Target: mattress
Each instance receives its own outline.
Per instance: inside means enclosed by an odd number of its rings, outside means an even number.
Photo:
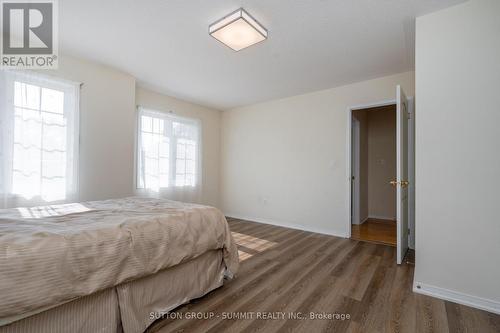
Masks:
[[[116,291],[113,287],[105,290],[55,307],[28,317],[0,327],[0,333],[65,333],[69,332],[76,333],[89,333],[93,332],[108,333],[119,333],[123,332],[121,324],[120,311]]]
[[[186,263],[181,264],[135,281],[122,284],[116,287],[121,315],[121,323],[124,333],[137,333],[144,332],[156,319],[160,319],[164,314],[193,299],[201,297],[207,293],[223,285],[224,279],[224,272],[221,251],[210,251]]]
[[[163,314],[195,298],[200,297],[223,285],[225,269],[222,258],[222,250],[213,250],[187,262],[175,266],[146,277],[119,285],[91,295],[82,297],[75,300],[0,327],[0,333],[20,333],[24,332],[39,333],[64,333],[69,332],[92,333],[96,332],[105,333],[142,333],[158,318]]]
[[[0,299],[0,325],[3,319],[20,316],[52,307],[131,281],[144,277],[195,258],[211,250],[221,249],[226,276],[232,277],[238,269],[237,249],[224,216],[218,209],[212,207],[158,199],[133,197],[128,198],[29,208],[0,210]]]

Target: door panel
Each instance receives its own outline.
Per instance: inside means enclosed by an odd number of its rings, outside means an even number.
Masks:
[[[401,264],[408,249],[408,164],[408,101],[401,87],[398,85],[396,89],[397,101],[397,120],[396,124],[397,138],[397,218],[397,263]]]

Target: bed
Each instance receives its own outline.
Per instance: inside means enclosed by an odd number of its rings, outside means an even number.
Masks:
[[[142,332],[161,314],[220,287],[226,278],[232,278],[238,269],[238,253],[226,220],[220,211],[212,207],[151,198],[133,197],[129,198],[40,207],[0,210],[0,332],[122,332],[129,333]]]

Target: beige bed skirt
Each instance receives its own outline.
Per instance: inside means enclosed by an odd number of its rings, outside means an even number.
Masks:
[[[192,260],[164,270],[152,275],[89,295],[0,327],[0,333],[44,332],[113,332],[137,333],[145,331],[158,316],[207,293],[223,285],[225,267],[222,250],[212,250]]]

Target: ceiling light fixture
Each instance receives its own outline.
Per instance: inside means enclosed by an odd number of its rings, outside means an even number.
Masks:
[[[266,29],[256,20],[242,8],[240,8],[209,26],[209,34],[219,41],[235,51],[238,51],[267,39],[268,33]]]

